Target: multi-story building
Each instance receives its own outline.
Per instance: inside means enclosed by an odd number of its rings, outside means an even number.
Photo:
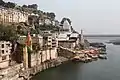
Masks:
[[[9,66],[10,56],[11,51],[12,47],[11,48],[12,44],[8,41],[0,41],[0,69],[5,68]]]
[[[43,34],[44,32],[43,39],[43,44],[46,44],[43,46],[48,46],[45,48],[49,49],[53,49],[51,48],[59,47],[57,46],[58,44],[57,36],[56,35],[58,34],[53,35],[50,31],[44,31]]]
[[[39,51],[35,52],[37,54],[31,54],[31,58],[27,61],[29,61],[30,67],[32,67],[36,65],[41,64],[41,63],[49,60],[54,59],[58,57],[57,52],[57,47],[58,43],[57,38],[53,37],[51,33],[49,32],[51,31],[44,31],[42,36],[38,35],[40,36],[37,35],[36,37],[35,35],[31,36],[32,40],[32,43],[33,51],[35,51],[34,47],[36,47],[34,46],[35,44],[37,45],[35,46],[40,45],[40,46],[42,48],[37,50]],[[25,44],[26,36],[21,36],[18,40],[17,42],[20,44]]]
[[[66,48],[74,49],[78,47],[79,47],[80,39],[80,34],[76,33],[70,33],[62,34],[63,33],[59,34],[58,39],[58,45]]]
[[[26,22],[28,21],[28,17],[29,13],[21,11],[14,9],[2,7],[0,7],[0,24],[9,23],[13,23]]]

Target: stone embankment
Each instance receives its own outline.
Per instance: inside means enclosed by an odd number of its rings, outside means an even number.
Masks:
[[[77,51],[66,48],[60,47],[58,50],[58,57],[54,59],[47,60],[43,62],[41,62],[41,63],[31,67],[32,68],[25,69],[23,63],[14,65],[15,66],[10,66],[6,69],[4,69],[0,70],[0,80],[30,80],[31,78],[32,77],[37,73],[50,68],[59,66],[61,64],[69,60],[72,60],[74,58],[76,60],[81,61],[79,60],[83,60],[85,59],[90,60],[96,57],[96,54],[98,58],[99,51],[97,50],[87,50]],[[102,56],[101,56],[99,57],[104,57]],[[77,56],[79,57],[76,57]]]
[[[10,67],[6,69],[0,70],[0,80],[28,80],[37,73],[47,69],[50,68],[58,66],[64,62],[68,61],[69,60],[63,57],[57,57],[59,58],[47,61],[44,62],[39,65],[37,65],[31,68],[25,69],[24,70],[23,63],[14,65],[15,66],[10,66]]]

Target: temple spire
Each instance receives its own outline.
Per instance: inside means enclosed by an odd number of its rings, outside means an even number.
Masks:
[[[85,43],[84,42],[83,30],[81,28],[81,43]]]

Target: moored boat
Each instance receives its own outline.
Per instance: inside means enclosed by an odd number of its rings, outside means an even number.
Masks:
[[[107,54],[106,51],[104,51],[100,50],[100,54]]]
[[[97,56],[101,59],[106,59],[108,58],[104,55],[99,55]]]

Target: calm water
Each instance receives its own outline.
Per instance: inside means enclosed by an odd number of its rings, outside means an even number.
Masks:
[[[60,66],[59,67],[50,69],[40,73],[36,75],[33,79],[34,80],[120,80],[120,46],[116,45],[109,44],[105,44],[107,45],[107,51],[108,55],[107,53],[108,59],[106,60],[102,60],[94,61],[90,63],[75,63],[69,62]],[[98,39],[93,38],[89,38],[88,37],[89,41],[98,42],[105,42],[109,40],[116,39],[114,38],[96,38]]]

